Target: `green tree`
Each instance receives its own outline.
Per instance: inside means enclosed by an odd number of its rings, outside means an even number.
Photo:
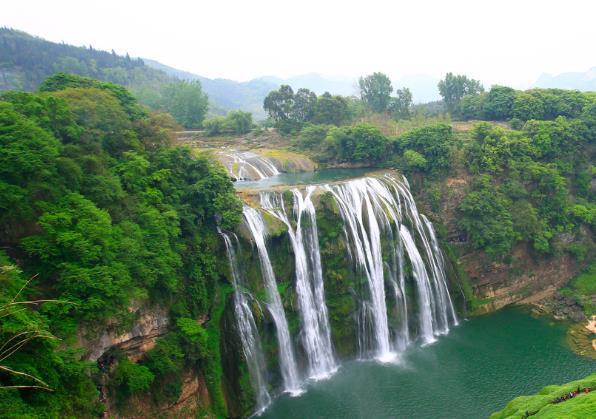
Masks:
[[[492,120],[503,121],[511,119],[514,103],[516,96],[516,91],[509,87],[495,85],[491,87],[490,91],[489,91],[484,104],[483,110],[485,118]]]
[[[483,87],[478,80],[471,79],[464,75],[455,75],[450,72],[446,74],[445,79],[439,81],[438,86],[439,92],[447,106],[448,112],[453,114],[457,109],[460,101],[465,95],[474,95],[484,91]]]
[[[208,96],[203,92],[201,84],[197,79],[192,81],[182,81],[166,85],[161,93],[162,97],[159,106],[159,108],[169,113],[182,125],[186,128],[191,129],[200,128],[207,112],[208,106]]]
[[[426,172],[433,175],[437,175],[445,172],[450,166],[450,148],[454,141],[453,134],[451,126],[444,124],[437,124],[409,131],[396,138],[392,143],[394,151],[398,153],[405,153],[406,150],[414,151],[423,157],[426,161]]]
[[[252,119],[252,113],[248,112],[239,111],[239,110],[237,111],[233,111],[228,114],[225,119],[225,126],[231,131],[236,134],[245,134],[249,132],[252,128],[253,124]]]
[[[329,92],[325,92],[324,94],[318,97],[313,118],[313,122],[316,124],[330,124],[338,126],[346,122],[350,119],[350,115],[346,99],[340,96],[332,96]]]
[[[543,103],[535,96],[531,94],[523,92],[521,92],[516,95],[513,103],[512,112],[513,118],[517,118],[523,121],[526,121],[532,119],[543,119],[544,113],[545,112]]]
[[[474,247],[485,250],[488,255],[495,258],[502,258],[510,252],[517,238],[513,225],[511,214],[508,209],[510,204],[504,196],[496,192],[490,184],[490,179],[487,175],[477,180],[473,191],[469,192],[460,204],[459,209],[462,216],[458,225],[464,230]]]
[[[389,77],[384,74],[379,72],[376,72],[365,77],[360,77],[359,82],[359,86],[361,98],[367,108],[374,112],[379,113],[387,111],[390,101],[390,96],[393,90]]]
[[[313,116],[315,112],[315,108],[317,104],[317,98],[316,94],[308,89],[302,88],[295,93],[292,109],[292,119],[299,123],[303,123],[312,120]]]
[[[484,104],[486,100],[486,93],[482,93],[484,92],[478,94],[466,95],[460,100],[458,113],[461,118],[465,120],[476,119],[483,119],[483,114]]]
[[[337,155],[337,160],[347,162],[351,161],[358,162],[373,163],[382,161],[386,159],[389,143],[388,139],[374,126],[367,124],[360,124],[350,127],[330,128],[326,141],[332,145]]]
[[[412,94],[410,90],[406,87],[403,88],[396,90],[396,97],[391,98],[388,109],[394,119],[402,119],[411,117],[412,99]]]

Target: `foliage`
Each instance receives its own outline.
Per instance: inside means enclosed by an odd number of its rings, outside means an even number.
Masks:
[[[439,92],[447,106],[448,112],[453,113],[456,111],[461,99],[466,95],[473,95],[481,93],[484,89],[479,81],[471,79],[464,75],[455,75],[450,72],[446,74],[445,79],[439,81],[438,86]]]
[[[341,96],[333,95],[327,92],[317,98],[317,102],[314,110],[314,114],[311,121],[316,124],[323,124],[339,126],[349,121],[351,116],[347,99]]]
[[[212,357],[203,332],[190,324],[210,311],[218,278],[217,255],[219,244],[217,225],[230,229],[240,221],[241,205],[223,168],[205,156],[194,158],[188,148],[169,146],[169,130],[176,126],[168,116],[146,113],[130,95],[117,86],[80,77],[59,75],[44,83],[44,93],[7,93],[0,99],[0,241],[36,279],[31,297],[56,299],[67,303],[49,303],[37,308],[20,312],[19,318],[3,317],[1,333],[18,333],[34,326],[45,333],[73,342],[77,329],[91,333],[103,329],[108,322],[117,328],[128,327],[132,315],[128,309],[133,301],[147,305],[159,303],[171,307],[171,316],[180,328],[157,345],[153,354],[140,365],[121,360],[115,372],[115,384],[125,396],[156,388],[155,397],[160,400],[174,400],[181,387],[181,367]],[[0,404],[24,415],[75,416],[97,416],[97,395],[88,364],[79,360],[79,354],[49,340],[25,347],[10,360],[13,367],[40,377],[55,392],[46,394],[24,390],[10,390]],[[9,297],[21,280],[13,276],[3,280],[4,270],[0,273],[2,300]],[[11,384],[12,378],[1,375],[0,384]]]
[[[396,89],[396,97],[392,97],[388,106],[388,110],[391,114],[393,118],[398,119],[402,119],[411,117],[412,107],[412,94],[410,90],[406,87],[405,87],[401,89]]]
[[[217,117],[206,120],[203,125],[207,135],[210,136],[214,136],[229,133],[239,135],[249,133],[253,126],[252,114],[247,112],[237,111],[232,111],[225,116],[227,117]]]
[[[276,128],[284,134],[300,131],[305,124],[311,122],[317,124],[329,124],[340,125],[351,118],[347,100],[340,96],[332,96],[327,92],[318,97],[314,93],[307,89],[299,89],[295,94],[291,86],[283,85],[277,90],[271,91],[265,99],[263,106],[268,113],[270,117],[275,123]]]
[[[172,114],[178,122],[187,128],[199,128],[207,110],[207,97],[202,91],[200,81],[185,82],[170,76],[163,72],[147,66],[142,59],[131,59],[128,55],[120,56],[110,52],[49,42],[12,29],[0,28],[0,55],[3,59],[0,81],[0,91],[14,89],[31,91],[39,88],[44,91],[62,90],[68,87],[77,88],[109,88],[121,102],[127,112],[140,114],[144,112],[133,96],[124,86],[130,89],[141,102],[157,110],[163,110]]]
[[[325,142],[333,149],[336,160],[342,162],[350,161],[354,162],[374,163],[383,161],[387,156],[389,141],[376,127],[366,124],[360,124],[350,127],[330,128]]]
[[[483,119],[505,121],[513,118],[520,121],[537,120],[553,120],[560,116],[571,118],[578,118],[589,114],[590,106],[593,106],[594,98],[590,93],[557,89],[534,89],[523,91],[517,91],[511,88],[502,86],[493,86],[489,93],[468,95],[464,96],[460,102],[457,115],[465,120],[474,119]],[[513,128],[522,128],[518,126]]]
[[[201,84],[198,80],[192,81],[184,81],[172,83],[165,85],[161,91],[161,98],[152,104],[154,108],[168,112],[182,125],[186,128],[191,129],[195,129],[200,128],[207,112],[208,106],[208,100],[207,95],[203,92]]]
[[[510,212],[507,210],[510,204],[507,198],[501,194],[497,193],[490,183],[490,177],[483,176],[478,181],[473,191],[468,193],[458,208],[462,216],[459,222],[460,226],[466,233],[475,247],[483,249],[492,257],[503,257],[510,252],[517,237],[514,231]]]
[[[409,150],[410,164],[412,161],[412,157],[417,157],[411,153],[415,152],[424,159],[425,163],[421,165],[422,161],[418,159],[417,169],[432,175],[437,175],[446,171],[450,165],[450,148],[453,144],[454,140],[452,129],[449,125],[443,124],[436,124],[409,131],[394,139],[393,144],[394,151],[401,153],[407,158],[404,153]]]
[[[115,387],[118,396],[124,400],[132,395],[147,391],[155,378],[154,374],[145,366],[133,363],[126,358],[124,358],[119,361],[117,366],[112,375],[110,384]]]
[[[389,77],[384,74],[379,72],[376,72],[365,77],[360,77],[359,82],[359,86],[361,98],[366,107],[373,112],[380,113],[388,110],[390,103],[390,96],[393,90]]]
[[[80,360],[80,355],[72,350],[62,348],[55,336],[51,333],[49,319],[35,308],[41,301],[27,299],[32,287],[28,287],[33,278],[26,282],[21,271],[4,253],[0,251],[0,341],[3,342],[0,383],[0,417],[32,417],[97,416],[102,410],[97,401],[97,392],[91,378],[92,369],[91,364]],[[44,305],[64,305],[59,301],[47,301]],[[12,386],[22,386],[23,388],[9,388]]]
[[[485,118],[491,120],[507,120],[511,118],[516,95],[516,91],[510,87],[500,86],[492,86],[484,102],[483,111]]]

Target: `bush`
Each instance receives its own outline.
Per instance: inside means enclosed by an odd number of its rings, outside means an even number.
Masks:
[[[336,153],[338,161],[343,162],[378,163],[386,159],[389,143],[388,139],[380,132],[378,128],[368,124],[359,124],[351,127],[334,128],[330,129],[326,140],[333,148]]]
[[[118,396],[122,395],[126,398],[132,395],[147,391],[154,380],[155,376],[146,366],[133,363],[126,358],[122,358],[119,362],[113,374],[111,383],[116,387]]]

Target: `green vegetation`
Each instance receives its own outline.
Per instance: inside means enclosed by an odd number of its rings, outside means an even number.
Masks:
[[[596,304],[594,304],[594,297],[596,294],[596,265],[593,261],[586,269],[573,279],[564,287],[559,291],[561,294],[575,297],[582,305],[586,316],[590,316],[596,314]]]
[[[109,326],[124,331],[136,316],[128,307],[159,305],[169,306],[173,327],[138,365],[120,356],[110,384],[121,399],[149,391],[156,402],[174,402],[180,393],[183,367],[205,371],[210,388],[221,381],[218,337],[208,330],[219,329],[217,314],[203,327],[196,321],[221,305],[218,262],[219,240],[216,225],[230,229],[240,221],[241,206],[225,170],[205,156],[193,157],[189,149],[170,147],[169,129],[173,124],[166,116],[145,111],[123,87],[83,77],[59,74],[42,83],[39,93],[7,93],[0,97],[0,243],[7,252],[0,255],[0,309],[7,314],[0,317],[2,342],[18,342],[23,333],[32,335],[13,354],[2,361],[2,367],[28,375],[1,371],[1,387],[41,385],[44,389],[14,388],[1,390],[0,416],[92,416],[100,414],[94,380],[98,372],[73,348],[78,333],[91,339]],[[13,298],[53,300],[43,304],[12,304]],[[216,410],[222,415],[221,391],[211,392]],[[32,278],[27,287],[24,278]]]
[[[187,128],[200,128],[207,111],[207,97],[203,91],[199,81],[182,81],[163,72],[147,66],[142,59],[132,59],[127,55],[123,57],[111,52],[96,50],[91,47],[87,48],[49,42],[12,29],[0,28],[0,91],[11,90],[19,90],[32,91],[38,89],[47,91],[60,90],[66,87],[72,87],[55,76],[51,79],[59,81],[59,85],[45,80],[57,72],[65,74],[61,79],[67,79],[69,74],[101,80],[112,86],[112,90],[119,90],[124,94],[131,96],[122,85],[128,87],[140,101],[154,109],[170,113],[179,124]],[[78,77],[77,87],[84,87]]]
[[[295,94],[291,86],[283,85],[277,90],[271,91],[264,100],[263,108],[268,112],[269,116],[274,122],[277,129],[284,134],[294,133],[300,131],[305,124],[311,122],[321,124],[332,124],[339,125],[351,119],[347,101],[346,99],[339,96],[333,96],[327,93],[317,97],[316,94],[307,89],[299,89]]]
[[[206,120],[203,125],[208,136],[215,136],[223,134],[233,134],[240,135],[248,133],[253,128],[252,115],[251,113],[239,111],[232,111],[225,116],[227,117],[217,117]]]
[[[384,74],[379,72],[376,72],[365,77],[360,77],[359,82],[359,86],[362,100],[367,108],[376,113],[381,113],[388,110],[390,102],[390,96],[393,90],[389,77]]]
[[[470,79],[464,75],[455,75],[452,73],[447,73],[445,79],[440,81],[438,85],[439,92],[450,113],[453,113],[460,103],[461,100],[467,95],[472,95],[480,93],[484,90],[479,81],[472,79]]]
[[[545,387],[535,395],[529,396],[521,396],[514,399],[502,410],[491,415],[490,419],[500,419],[525,417],[526,412],[537,418],[578,418],[576,419],[592,417],[594,412],[594,407],[596,403],[596,374],[592,374],[586,378],[560,385],[553,385]],[[592,390],[587,394],[581,393],[573,398],[556,404],[550,403],[555,399],[576,390],[579,386],[580,389],[589,388]]]

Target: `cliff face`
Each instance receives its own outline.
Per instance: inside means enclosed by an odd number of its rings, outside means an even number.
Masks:
[[[132,362],[137,362],[142,360],[148,351],[154,347],[158,338],[166,334],[170,329],[170,320],[167,308],[161,307],[132,307],[128,309],[133,313],[136,319],[127,331],[119,333],[115,328],[108,327],[99,337],[89,337],[90,333],[85,330],[79,330],[79,345],[85,350],[84,359],[97,362],[101,371],[100,400],[104,403],[105,413],[110,417],[142,418],[147,417],[194,417],[199,410],[209,411],[210,403],[210,397],[205,378],[200,371],[190,370],[185,371],[183,376],[181,393],[177,400],[171,403],[162,405],[156,405],[149,395],[133,396],[128,399],[125,407],[117,406],[108,389],[109,373],[116,367],[115,358],[110,354],[119,351]]]
[[[130,329],[123,333],[119,333],[117,330],[109,328],[103,332],[103,334],[97,338],[89,338],[84,330],[79,330],[79,343],[81,347],[86,348],[86,352],[84,358],[91,361],[96,361],[109,350],[117,348],[122,350],[126,353],[130,360],[135,362],[141,359],[144,354],[155,346],[156,339],[167,332],[169,323],[169,317],[166,309],[162,308],[130,308],[130,312],[134,312],[136,319]]]
[[[552,255],[537,255],[526,243],[520,243],[513,249],[510,260],[506,263],[493,261],[482,251],[473,249],[467,241],[465,234],[458,226],[458,208],[469,187],[469,180],[461,170],[456,177],[447,178],[441,185],[443,191],[440,205],[432,211],[427,198],[423,192],[417,194],[417,200],[425,212],[432,214],[432,219],[441,223],[444,228],[444,238],[455,251],[457,262],[467,276],[477,301],[473,308],[473,312],[484,313],[497,310],[509,304],[523,304],[534,303],[552,298],[557,290],[579,273],[585,264],[579,263],[575,257],[560,250]],[[579,241],[586,243],[588,248],[594,248],[593,240],[588,232],[580,231],[577,237],[572,235],[561,235],[555,238],[557,242],[567,244]],[[589,254],[586,260],[590,259]]]
[[[534,303],[552,297],[556,291],[580,271],[580,266],[572,256],[565,254],[547,259],[534,259],[525,245],[518,245],[513,252],[513,262],[510,264],[494,262],[481,252],[473,252],[462,255],[460,260],[474,290],[474,295],[480,300],[476,312],[488,312],[496,310],[510,304],[523,304]]]

